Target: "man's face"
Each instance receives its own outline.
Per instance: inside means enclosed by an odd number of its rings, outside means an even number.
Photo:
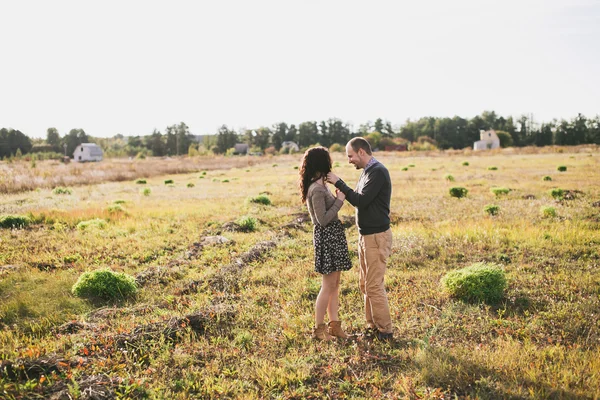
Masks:
[[[348,160],[349,163],[354,165],[356,169],[360,169],[364,167],[362,153],[364,153],[363,149],[359,149],[358,152],[354,151],[354,150],[351,145],[347,145],[346,148],[346,152]]]

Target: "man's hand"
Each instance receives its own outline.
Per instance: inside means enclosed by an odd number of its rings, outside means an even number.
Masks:
[[[339,177],[333,173],[331,172],[330,171],[327,175],[327,181],[330,183],[335,185],[335,184],[339,179]]]

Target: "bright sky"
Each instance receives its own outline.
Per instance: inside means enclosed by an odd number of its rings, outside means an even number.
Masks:
[[[183,120],[194,134],[214,133],[222,123],[234,128],[268,126],[278,122],[296,123],[337,117],[356,126],[379,117],[396,124],[426,116],[471,118],[485,110],[494,110],[501,116],[533,114],[536,121],[575,117],[579,111],[590,118],[600,113],[600,0],[538,0],[310,1],[262,0],[160,1],[138,0],[100,1],[26,1],[0,0],[0,127],[19,129],[30,137],[45,137],[47,127],[56,127],[63,136],[72,128],[82,128],[91,136],[146,135]]]

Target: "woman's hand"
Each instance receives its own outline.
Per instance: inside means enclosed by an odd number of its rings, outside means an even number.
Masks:
[[[344,199],[345,201],[346,195],[338,189],[336,187],[336,195],[337,199],[340,199],[343,203]]]

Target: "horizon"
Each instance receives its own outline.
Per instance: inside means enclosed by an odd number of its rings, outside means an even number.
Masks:
[[[501,3],[461,0],[450,4],[437,0],[408,5],[387,1],[375,1],[368,3],[332,1],[285,4],[266,0],[248,3],[231,0],[209,5],[183,1],[164,4],[135,1],[124,3],[112,1],[91,5],[65,0],[51,3],[35,2],[35,14],[30,3],[3,4],[0,9],[8,17],[2,27],[4,56],[8,60],[0,77],[0,127],[17,129],[32,138],[45,138],[47,129],[54,126],[63,137],[72,129],[83,129],[90,137],[149,136],[155,128],[163,133],[167,126],[185,122],[193,135],[213,135],[222,124],[237,131],[285,122],[289,125],[336,118],[355,127],[380,118],[396,126],[425,117],[470,119],[488,109],[505,118],[531,114],[537,123],[574,118],[580,113],[591,119],[600,114],[600,75],[600,54],[596,50],[600,37],[600,2],[592,0],[506,1]]]

